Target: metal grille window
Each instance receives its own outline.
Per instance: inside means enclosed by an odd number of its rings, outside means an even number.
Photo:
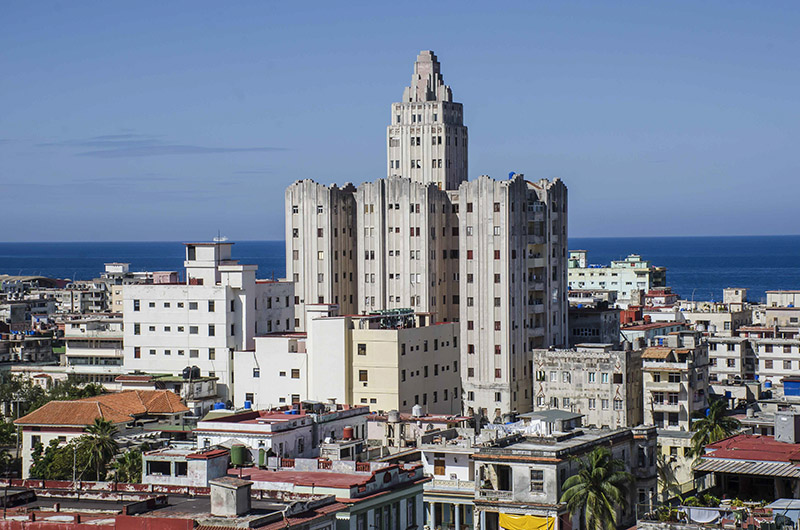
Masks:
[[[532,469],[530,473],[530,488],[531,492],[544,492],[544,483],[543,470],[534,470]]]

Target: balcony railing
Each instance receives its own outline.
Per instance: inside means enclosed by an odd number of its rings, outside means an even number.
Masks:
[[[479,498],[489,500],[511,500],[513,497],[513,492],[511,491],[510,491],[482,489],[478,491]]]
[[[474,481],[464,480],[459,480],[437,479],[435,478],[426,485],[426,489],[433,490],[442,490],[465,491],[474,492],[475,488],[475,484]]]

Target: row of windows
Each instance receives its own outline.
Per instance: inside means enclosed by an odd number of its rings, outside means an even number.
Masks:
[[[408,370],[408,377],[412,379],[415,375],[419,378],[420,374],[420,370]],[[429,365],[424,365],[422,373],[422,377],[429,378]],[[438,364],[433,364],[433,377],[438,376],[440,371]],[[451,365],[447,364],[441,366],[441,371],[442,373],[450,371]],[[404,368],[401,372],[401,382],[405,382],[407,379],[407,373]],[[458,370],[458,362],[453,360],[452,369],[456,373]],[[364,372],[366,378],[367,375],[366,369],[359,372]],[[362,380],[366,382],[366,379]]]
[[[446,402],[452,399],[453,400],[458,399],[459,392],[458,387],[454,387],[451,394],[445,387],[442,392],[442,400]],[[427,405],[428,403],[428,393],[423,393],[421,402],[420,400],[420,395],[414,395],[414,404]],[[433,391],[431,395],[431,399],[434,404],[439,402],[439,391]],[[406,400],[403,401],[403,406],[407,408],[408,404]],[[369,403],[373,403],[377,402],[371,399]],[[366,403],[363,399],[362,397],[361,403]]]
[[[216,360],[216,353],[215,348],[209,348],[207,351],[207,358],[210,360]],[[199,358],[199,349],[188,349],[189,358]],[[134,347],[134,358],[138,359],[141,358],[142,351],[141,347]],[[179,356],[185,356],[186,350],[182,349],[175,349],[175,354]],[[173,350],[169,349],[163,349],[162,353],[167,356],[172,355]],[[157,349],[148,349],[149,355],[157,355]]]
[[[207,306],[208,312],[215,312],[215,300],[207,300]],[[141,301],[138,299],[133,299],[133,311],[140,311],[141,305]],[[198,310],[198,301],[190,301],[188,305],[189,310]],[[175,302],[176,308],[180,309],[185,307],[184,302]],[[163,304],[163,308],[171,308],[172,302],[165,301]],[[149,308],[155,308],[157,302],[151,301],[147,303]],[[231,312],[235,311],[234,301],[231,299]]]
[[[601,410],[609,410],[610,405],[613,405],[613,410],[619,411],[623,410],[623,401],[620,399],[614,399],[613,402],[608,399],[600,399],[600,406]],[[539,396],[537,396],[537,406],[541,407],[548,406],[548,405],[553,408],[559,408],[559,397],[551,397],[549,402],[544,394]],[[569,397],[562,397],[560,406],[565,408],[579,405],[578,400],[574,400]],[[597,398],[587,398],[587,408],[590,410],[597,410]]]
[[[216,324],[208,324],[207,329],[207,336],[216,336]],[[188,326],[190,335],[198,335],[200,326]],[[141,335],[141,323],[134,323],[133,334],[136,335]],[[180,326],[175,326],[175,330],[177,333],[181,333],[185,332],[186,327],[182,325]],[[148,331],[152,333],[157,332],[157,327],[153,325],[148,326]],[[172,326],[163,326],[163,333],[168,333],[172,331]],[[235,325],[231,323],[231,335],[235,335]]]

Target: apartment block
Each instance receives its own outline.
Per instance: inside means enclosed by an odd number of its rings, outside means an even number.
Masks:
[[[643,367],[644,409],[644,423],[666,429],[689,431],[693,413],[705,410],[708,405],[708,374],[709,370],[708,347],[700,332],[692,331],[682,331],[654,339],[654,346],[647,347],[642,356]]]
[[[429,314],[403,310],[386,310],[371,314],[338,316],[335,306],[308,306],[307,333],[276,333],[256,338],[254,350],[235,352],[236,391],[237,403],[246,400],[256,407],[294,403],[309,400],[367,406],[376,411],[410,411],[418,403],[427,413],[460,414],[462,397],[460,376],[459,329],[456,323],[434,323]]]
[[[632,254],[621,260],[612,261],[610,266],[593,265],[588,262],[588,252],[584,250],[574,250],[569,252],[569,289],[599,289],[617,291],[619,303],[626,305],[638,291],[648,292],[655,287],[666,287],[666,268],[653,266],[650,261],[644,260],[640,255]]]
[[[615,350],[611,344],[581,344],[572,349],[538,349],[533,351],[535,376],[534,380],[535,390],[534,411],[560,409],[582,414],[584,424],[601,428],[616,428],[631,427],[641,424],[643,419],[642,400],[642,350]]]
[[[231,258],[232,242],[186,243],[186,283],[142,285],[126,285],[123,291],[124,366],[127,371],[137,370],[145,372],[178,375],[187,367],[197,366],[204,376],[218,377],[218,392],[224,399],[233,400],[233,351],[254,347],[254,336],[259,333],[292,329],[294,321],[293,286],[292,282],[256,280],[257,266],[240,264]]]

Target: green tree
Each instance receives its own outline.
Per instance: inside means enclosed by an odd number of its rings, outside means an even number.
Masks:
[[[727,405],[727,401],[723,399],[718,399],[711,402],[708,410],[705,416],[695,420],[692,424],[692,429],[694,433],[691,439],[692,447],[692,455],[697,456],[702,454],[706,445],[710,444],[728,437],[735,433],[741,426],[740,422],[736,419],[726,415],[728,411]]]
[[[78,449],[85,454],[88,460],[88,465],[95,468],[96,472],[96,480],[99,481],[105,476],[106,469],[116,454],[118,447],[114,437],[119,432],[112,422],[98,418],[96,418],[93,424],[86,427],[86,433],[80,437],[78,444]]]
[[[17,429],[12,421],[7,421],[4,417],[0,422],[0,446],[16,446],[17,442]]]
[[[114,464],[116,480],[120,482],[131,483],[138,483],[141,481],[142,469],[142,452],[138,450],[132,450],[124,453],[118,456]]]
[[[623,460],[613,458],[609,449],[605,447],[597,447],[586,458],[581,459],[578,473],[568,478],[563,485],[564,491],[561,497],[561,502],[565,502],[571,514],[581,513],[585,527],[589,530],[613,530],[616,525],[616,508],[628,506],[628,490],[634,479],[632,475],[626,471]]]

